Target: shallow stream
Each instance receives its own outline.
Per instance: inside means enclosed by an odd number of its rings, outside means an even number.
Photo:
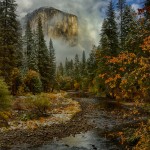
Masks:
[[[123,148],[110,141],[103,136],[102,136],[101,132],[105,129],[107,128],[108,130],[115,126],[115,125],[119,123],[116,119],[114,122],[113,118],[109,118],[112,116],[106,116],[105,112],[101,107],[97,107],[97,106],[102,104],[97,100],[96,99],[84,98],[79,98],[75,100],[77,100],[81,102],[92,104],[93,104],[96,106],[92,112],[88,112],[88,113],[84,115],[88,118],[88,122],[89,124],[93,124],[95,125],[95,129],[88,131],[85,133],[76,134],[75,136],[71,136],[64,138],[60,140],[55,140],[51,142],[46,145],[42,145],[42,146],[30,149],[31,150],[122,150]]]

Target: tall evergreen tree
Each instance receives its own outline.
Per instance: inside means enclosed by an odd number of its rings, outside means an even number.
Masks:
[[[74,69],[73,64],[73,60],[71,59],[70,63],[70,67],[71,71],[73,71],[73,67]]]
[[[13,69],[14,68],[20,66],[20,53],[21,55],[20,42],[21,39],[20,34],[20,28],[18,20],[17,22],[17,17],[16,13],[17,5],[15,1],[16,0],[2,0],[4,1],[0,1],[0,66],[1,74],[5,79],[7,83],[10,83],[10,75]]]
[[[78,54],[75,55],[74,66],[74,76],[77,81],[79,80],[80,74],[80,63]]]
[[[65,65],[65,75],[68,76],[69,74],[69,62],[67,57],[66,56]]]
[[[122,49],[123,37],[123,17],[124,9],[126,5],[126,0],[118,0],[117,6],[119,13],[119,25],[120,31],[119,29],[120,37],[120,43]]]
[[[110,55],[110,51],[111,51],[109,44],[109,40],[107,35],[107,31],[108,21],[105,19],[104,19],[101,30],[101,35],[100,33],[101,38],[100,39],[99,48],[103,54],[108,55]]]
[[[50,55],[49,56],[50,70],[49,69],[50,72],[49,77],[50,83],[51,85],[49,86],[53,87],[54,87],[55,82],[54,84],[56,72],[56,62],[55,53],[55,49],[54,49],[52,40],[50,39],[49,45],[49,49]]]
[[[38,64],[37,53],[36,44],[34,40],[35,38],[33,37],[34,35],[31,30],[31,28],[29,22],[27,22],[25,34],[24,41],[25,39],[25,49],[27,56],[26,55],[27,59],[27,65],[29,70],[33,70],[38,72]]]
[[[107,54],[111,55],[113,56],[117,54],[118,48],[118,41],[117,28],[117,24],[115,20],[115,14],[113,6],[112,0],[111,0],[108,6],[108,9],[106,15],[106,20],[104,20],[102,31],[102,35],[106,35],[105,36],[107,40],[107,46],[106,44],[107,49],[105,50]],[[101,40],[101,47],[103,45],[102,41],[103,41],[105,40]]]
[[[85,51],[83,51],[82,56],[81,68],[81,72],[84,77],[86,74],[86,60]]]
[[[85,69],[86,61],[85,51],[83,51],[82,56],[82,61],[83,69]]]
[[[73,72],[74,66],[72,58],[71,60],[67,62],[67,76],[73,76]]]
[[[144,12],[145,18],[145,29],[150,32],[150,10],[148,9],[147,9],[145,13]],[[150,0],[145,0],[145,3],[144,4],[146,8],[148,8],[150,8]],[[148,32],[148,34],[149,34],[149,33]]]
[[[61,62],[58,67],[58,71],[57,71],[60,76],[63,76],[64,74],[64,68],[62,62]]]
[[[50,68],[49,61],[49,53],[47,48],[46,43],[44,39],[44,36],[42,26],[41,18],[38,19],[37,34],[37,43],[38,59],[38,67],[41,78],[42,83],[43,87],[44,92],[45,91],[48,91],[49,89],[49,72]]]
[[[150,19],[150,10],[149,12],[147,8],[146,14],[145,12],[146,19]],[[145,7],[150,7],[150,0],[145,0]]]
[[[93,46],[91,53],[89,54],[89,58],[87,60],[87,69],[89,81],[92,81],[94,78],[97,70],[96,55],[96,46]]]
[[[120,42],[122,50],[127,50],[126,43],[128,39],[128,36],[131,32],[131,28],[132,30],[134,23],[135,25],[134,21],[135,23],[135,17],[133,16],[134,12],[134,10],[130,7],[132,6],[126,6],[122,15],[122,31],[121,40],[121,44]]]

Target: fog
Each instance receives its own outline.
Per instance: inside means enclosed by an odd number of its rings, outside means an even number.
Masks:
[[[44,6],[49,7],[53,7],[62,11],[76,15],[78,17],[79,25],[79,29],[78,45],[75,47],[71,47],[64,42],[60,40],[53,40],[54,46],[56,53],[57,61],[59,62],[65,60],[66,57],[71,58],[69,59],[73,58],[76,53],[80,55],[82,55],[82,51],[85,50],[87,57],[92,47],[92,45],[98,45],[100,37],[100,31],[103,20],[105,16],[105,11],[108,4],[109,0],[16,0],[19,6],[17,10],[19,18],[23,18],[27,13],[34,11],[34,10]]]

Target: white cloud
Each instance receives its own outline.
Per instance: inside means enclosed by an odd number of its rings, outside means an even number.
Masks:
[[[79,20],[80,28],[81,33],[82,31],[82,36],[80,36],[80,41],[81,45],[80,45],[76,48],[81,50],[77,50],[77,53],[81,52],[82,50],[86,50],[88,54],[92,47],[92,44],[96,44],[97,45],[99,41],[99,35],[102,23],[104,16],[104,9],[107,7],[109,0],[16,0],[16,1],[18,4],[18,14],[20,18],[24,17],[27,13],[31,12],[40,7],[46,6],[49,7],[53,7],[59,9],[63,11],[77,15],[77,16]],[[73,54],[74,53],[75,53],[75,48],[71,50]],[[58,48],[60,47],[61,49],[61,46],[58,46],[58,42],[56,42],[53,44],[57,43]]]
[[[132,4],[132,8],[137,12],[139,8],[140,8],[142,7],[138,4]]]

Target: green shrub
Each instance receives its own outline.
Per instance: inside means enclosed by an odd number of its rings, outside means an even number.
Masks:
[[[21,87],[23,83],[21,73],[19,69],[18,68],[14,68],[12,71],[11,76],[11,91],[13,95],[17,95],[19,92],[21,95],[20,88]]]
[[[27,73],[27,74],[25,78],[25,82],[24,80],[27,89],[30,89],[28,90],[34,94],[39,93],[42,91],[42,82],[41,82],[39,74],[35,71],[31,70],[30,69]]]
[[[29,96],[26,101],[27,107],[28,109],[34,113],[35,113],[39,116],[42,117],[40,116],[45,116],[49,115],[47,113],[48,109],[50,109],[50,105],[51,105],[50,101],[50,97],[49,99],[46,94],[43,93],[35,96]]]
[[[81,83],[82,90],[86,90],[84,91],[88,90],[89,81],[88,78],[83,78],[81,82]]]
[[[10,113],[6,112],[5,111],[10,107],[11,103],[11,98],[10,93],[8,89],[8,87],[2,78],[0,78],[0,125],[4,124],[4,126],[8,126],[8,125],[7,121],[9,116],[8,114]]]
[[[11,98],[10,93],[8,89],[8,86],[7,85],[1,77],[0,79],[0,111],[6,110],[6,109],[10,107],[11,102]]]

